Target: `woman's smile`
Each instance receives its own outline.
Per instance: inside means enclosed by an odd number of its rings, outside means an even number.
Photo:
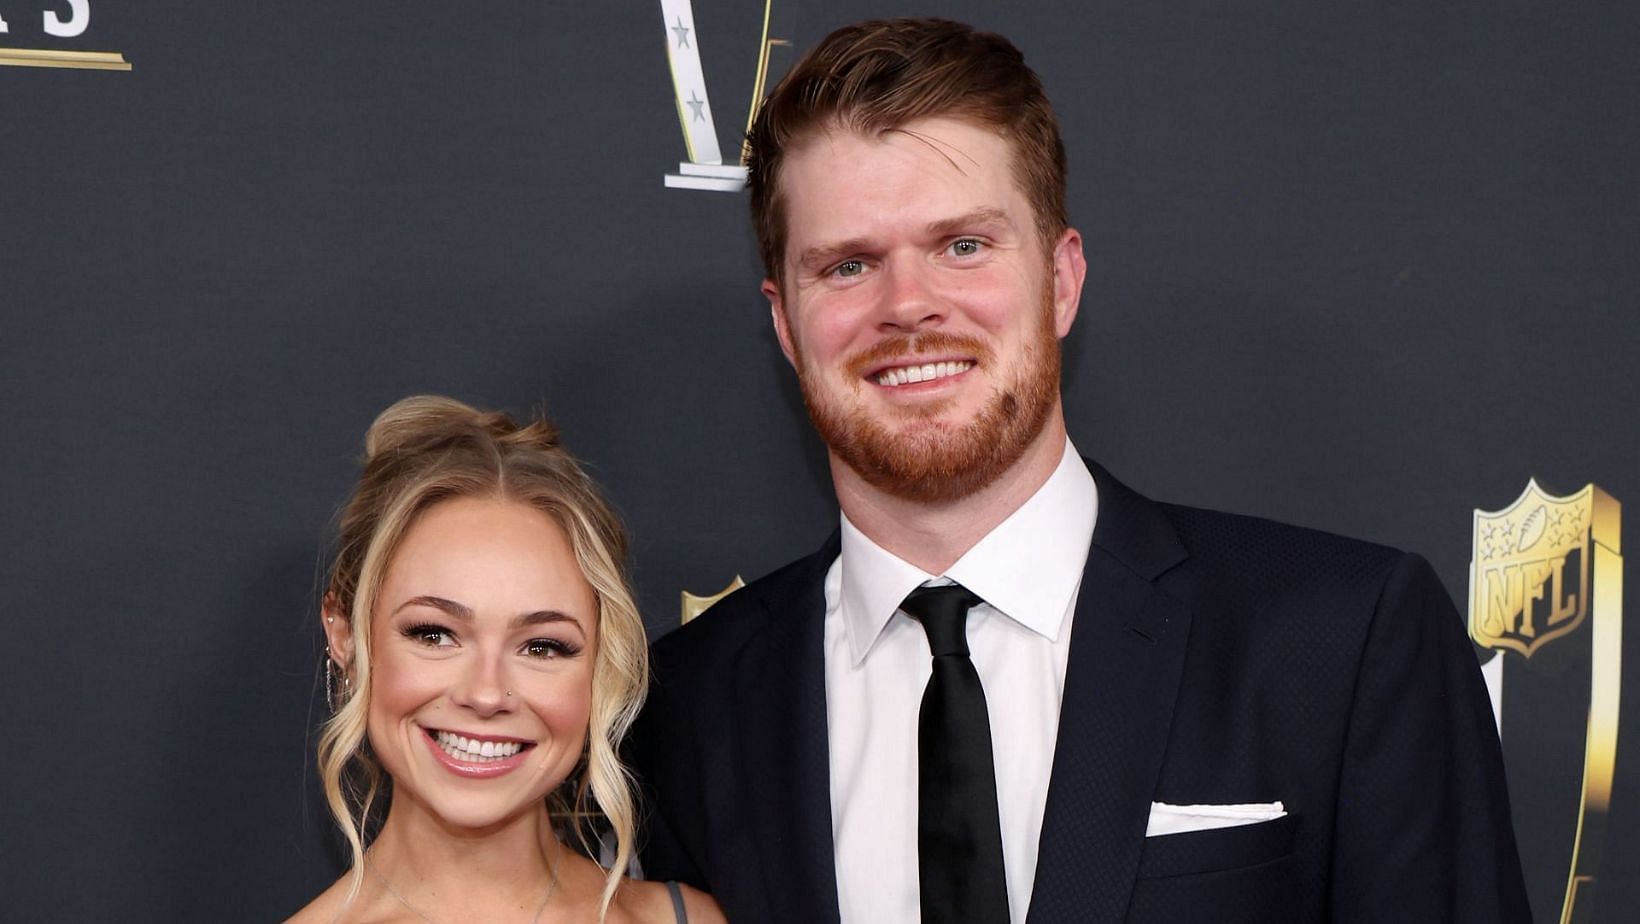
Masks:
[[[423,737],[428,743],[436,761],[451,772],[468,779],[488,779],[506,774],[524,765],[527,753],[535,747],[534,743],[515,739],[469,736],[443,730],[420,728]]]

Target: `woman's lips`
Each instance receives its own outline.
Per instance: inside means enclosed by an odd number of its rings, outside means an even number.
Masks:
[[[526,755],[534,745],[510,739],[485,739],[478,741],[452,732],[421,728],[422,734],[437,761],[453,773],[467,778],[484,779],[508,773],[522,765]],[[468,749],[474,744],[491,746],[492,755],[487,757],[473,753]],[[499,750],[504,753],[515,747],[516,751],[505,756],[494,752]]]

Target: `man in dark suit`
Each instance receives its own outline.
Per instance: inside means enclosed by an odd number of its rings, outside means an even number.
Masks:
[[[1260,520],[1152,502],[1077,454],[1067,437],[1059,394],[1059,342],[1074,322],[1085,270],[1081,240],[1064,215],[1064,157],[1055,118],[1036,78],[1006,39],[938,20],[895,20],[842,28],[798,63],[761,110],[750,137],[750,186],[773,323],[830,455],[841,529],[817,552],[748,586],[654,646],[654,686],[633,738],[633,760],[650,798],[644,870],[711,890],[733,921],[1391,922],[1528,920],[1495,729],[1476,663],[1452,605],[1423,560],[1393,550]]]

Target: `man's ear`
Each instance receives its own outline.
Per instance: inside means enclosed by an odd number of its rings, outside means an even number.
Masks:
[[[334,593],[326,593],[323,603],[323,627],[327,641],[329,656],[336,664],[338,668],[345,672],[351,667],[354,651],[354,641],[349,614],[342,609]]]
[[[1063,338],[1068,334],[1078,312],[1080,297],[1086,273],[1086,264],[1080,232],[1073,228],[1067,228],[1061,234],[1052,254],[1053,280],[1053,306],[1056,337]]]
[[[786,314],[779,284],[774,279],[764,279],[760,288],[770,305],[772,323],[782,351],[790,364],[795,368],[796,364],[795,356],[789,324]]]

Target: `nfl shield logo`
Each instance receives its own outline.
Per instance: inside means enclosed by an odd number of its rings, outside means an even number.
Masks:
[[[738,573],[725,588],[714,594],[702,596],[685,591],[681,591],[681,623],[688,623],[703,613],[714,604],[734,591],[746,586]]]
[[[1585,621],[1589,606],[1591,531],[1599,489],[1592,485],[1569,497],[1550,496],[1533,479],[1519,498],[1501,511],[1474,511],[1474,558],[1471,573],[1469,627],[1472,638],[1483,647],[1511,651],[1528,658],[1550,641],[1574,631]]]

